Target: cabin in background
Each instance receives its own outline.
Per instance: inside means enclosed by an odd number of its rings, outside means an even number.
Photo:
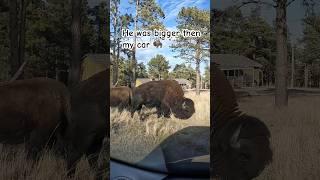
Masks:
[[[261,86],[264,84],[263,79],[263,73],[262,69],[263,65],[246,57],[241,55],[231,54],[213,54],[212,57],[214,62],[219,65],[220,68],[224,73],[226,77],[234,88],[251,87]]]

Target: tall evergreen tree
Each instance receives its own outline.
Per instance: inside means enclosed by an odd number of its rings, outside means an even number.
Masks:
[[[150,77],[155,78],[159,79],[157,80],[166,79],[168,77],[169,67],[170,69],[169,63],[164,56],[157,54],[156,56],[151,59],[148,63],[148,69]]]
[[[131,86],[133,87],[135,86],[136,72],[137,61],[136,58],[136,51],[137,39],[136,32],[141,28],[145,30],[150,30],[163,28],[163,24],[160,20],[160,18],[164,18],[165,16],[161,8],[156,2],[155,0],[132,0],[131,3],[135,4],[136,12],[134,16],[134,47],[132,50],[132,57],[131,55],[132,61],[131,60],[132,77]]]
[[[187,37],[179,36],[175,41],[175,43],[171,46],[173,50],[179,53],[178,56],[184,59],[189,63],[194,63],[196,66],[196,94],[199,95],[200,93],[200,66],[201,62],[205,61],[209,56],[209,48],[210,34],[209,36],[210,28],[210,15],[209,10],[201,10],[196,7],[186,8],[183,7],[180,11],[178,15],[177,21],[178,25],[177,28],[182,31],[184,29],[194,30],[198,30],[202,33],[201,37],[191,37],[193,38]]]

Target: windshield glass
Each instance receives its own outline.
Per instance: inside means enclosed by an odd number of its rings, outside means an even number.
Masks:
[[[172,163],[190,158],[206,155],[209,155],[209,120],[210,116],[209,91],[203,92],[198,96],[193,92],[186,92],[185,96],[194,100],[196,111],[191,118],[184,120],[178,119],[173,116],[169,118],[162,117],[158,118],[154,108],[152,109],[144,108],[139,116],[137,112],[131,119],[131,113],[125,109],[121,114],[117,108],[111,108],[111,116],[110,149],[111,157],[113,158],[133,164],[138,164],[141,166],[149,165],[147,164],[140,163],[149,155],[160,146],[166,162],[164,163]],[[144,117],[144,121],[140,119]]]
[[[210,21],[209,2],[200,2],[195,8],[193,3],[187,3],[181,0],[177,1],[169,0],[149,1],[145,0],[133,1],[126,0],[122,1],[111,1],[110,8],[110,22],[111,38],[112,64],[110,77],[112,82],[110,94],[110,152],[111,158],[146,168],[151,168],[150,160],[163,156],[167,169],[171,165],[180,162],[193,164],[204,155],[208,160],[209,148],[210,104],[209,55]]]

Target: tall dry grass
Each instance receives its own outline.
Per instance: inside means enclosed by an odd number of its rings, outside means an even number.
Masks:
[[[74,178],[68,178],[65,160],[59,157],[49,150],[45,150],[38,161],[34,162],[27,160],[26,155],[27,154],[24,145],[0,145],[0,180],[20,180],[24,179],[29,180],[64,180],[68,179],[81,180],[91,180],[95,179],[95,173],[90,167],[86,158],[84,157],[81,159],[77,166],[76,172]],[[102,166],[103,163],[110,163],[106,159],[106,157],[109,158],[108,153],[103,150],[100,155],[99,165]],[[104,177],[108,177],[108,172],[104,172]]]
[[[177,119],[171,115],[171,118],[157,117],[155,109],[150,109],[144,108],[142,111],[142,118],[135,112],[133,119],[128,111],[121,112],[120,114],[116,108],[111,108],[110,119],[110,151],[111,157],[133,163],[135,163],[141,160],[146,156],[167,137],[184,128],[190,126],[210,126],[210,92],[201,92],[200,96],[195,95],[195,92],[186,92],[185,96],[193,100],[195,104],[195,114],[190,118],[186,120]]]
[[[267,124],[271,132],[271,144],[273,152],[273,161],[262,173],[257,179],[262,180],[300,180],[304,179],[309,180],[313,180],[320,179],[320,100],[320,96],[303,96],[289,97],[289,107],[278,111],[274,106],[274,96],[262,96],[257,97],[245,98],[240,100],[240,109],[251,115],[258,117]]]

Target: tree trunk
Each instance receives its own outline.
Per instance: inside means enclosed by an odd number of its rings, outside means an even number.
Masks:
[[[27,0],[21,0],[20,3],[20,13],[19,36],[19,64],[23,64],[21,63],[25,62],[25,36],[26,28],[25,30],[26,20],[26,14]],[[20,75],[21,76],[23,77],[23,70]]]
[[[139,0],[136,0],[136,13],[134,21],[134,46],[132,52],[132,61],[131,65],[132,71],[132,78],[131,87],[135,87],[136,75],[136,63],[137,65],[136,58],[136,48],[137,50],[136,46],[137,40],[136,34],[137,30],[138,12],[139,4]]]
[[[115,3],[115,11],[114,22],[113,26],[114,32],[113,49],[113,58],[114,56],[113,61],[113,84],[114,86],[117,82],[118,80],[118,56],[119,58],[118,54],[119,52],[118,50],[116,55],[116,43],[118,46],[117,40],[117,36],[118,36],[117,32],[118,22],[118,6],[116,2]]]
[[[9,9],[10,7],[9,14],[9,26],[10,46],[10,54],[9,58],[10,64],[10,76],[12,77],[18,70],[20,65],[19,58],[19,49],[18,45],[19,45],[18,39],[19,35],[18,26],[18,15],[17,4],[17,0],[10,0],[9,3]]]
[[[305,75],[304,80],[304,87],[307,88],[308,86],[309,79],[308,78],[309,74],[308,76],[309,72],[308,74],[308,66],[309,65],[305,64],[304,73],[304,77]]]
[[[276,88],[275,103],[277,107],[283,107],[288,105],[287,81],[288,72],[287,67],[287,35],[286,10],[286,6],[287,0],[278,0],[277,6],[276,9],[276,29],[277,45],[276,66]]]
[[[292,54],[291,69],[291,88],[295,87],[294,86],[294,77],[295,67],[294,52],[294,46],[292,46]]]
[[[81,51],[81,22],[80,18],[81,14],[81,0],[72,0],[72,23],[71,27],[72,37],[72,55],[69,72],[69,87],[72,87],[77,84],[80,80],[80,71]]]
[[[196,60],[196,95],[200,95],[200,61],[198,60]]]
[[[201,77],[200,72],[200,66],[201,58],[200,60],[201,51],[201,47],[200,42],[197,42],[197,45],[198,49],[197,47],[195,56],[196,66],[196,95],[200,95],[200,75]]]
[[[116,55],[114,55],[113,64],[113,85],[118,82],[118,70],[119,68],[118,63],[118,59]]]

